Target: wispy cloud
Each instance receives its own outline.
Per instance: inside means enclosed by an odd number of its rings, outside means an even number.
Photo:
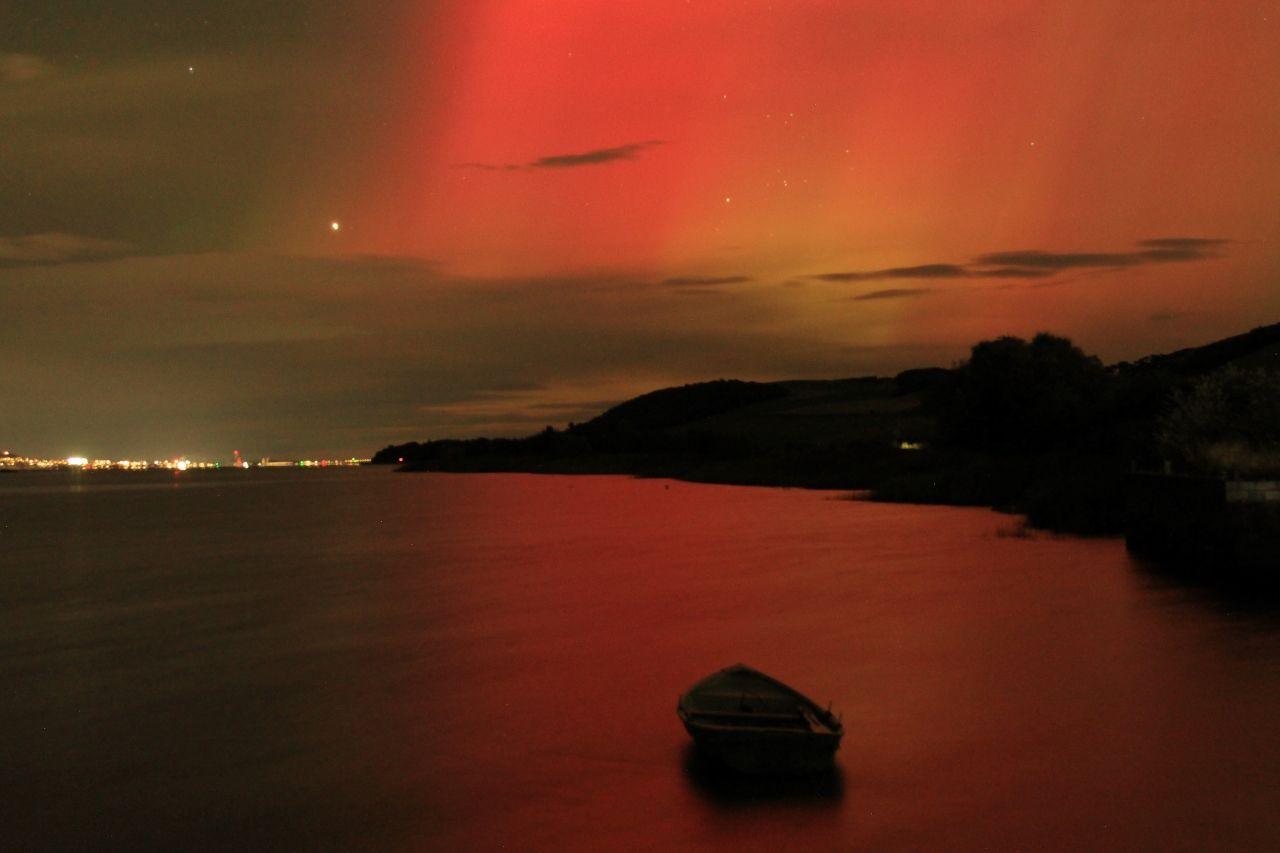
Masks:
[[[1013,268],[1047,270],[1060,270],[1087,267],[1112,267],[1129,266],[1142,262],[1140,253],[1055,253],[1038,250],[1019,250],[981,255],[975,259],[977,264],[991,265],[1000,268]]]
[[[52,265],[123,257],[133,253],[136,247],[124,242],[56,232],[0,238],[0,267],[9,267],[35,265]]]
[[[1203,251],[1228,244],[1232,241],[1221,238],[1172,237],[1151,239],[1140,241],[1137,245],[1148,248],[1165,249],[1186,249]]]
[[[819,280],[837,282],[871,281],[889,279],[932,279],[965,277],[971,274],[965,267],[952,264],[925,264],[913,266],[888,268],[868,271],[854,271],[820,274],[812,277]]]
[[[1122,268],[1154,263],[1192,261],[1218,257],[1217,249],[1230,241],[1216,238],[1194,238],[1178,237],[1143,240],[1137,243],[1138,251],[1114,252],[1055,253],[1038,250],[1027,250],[986,254],[975,259],[975,263],[992,265],[996,267],[1054,271],[1084,268]]]
[[[1191,261],[1219,256],[1215,250],[1231,242],[1223,239],[1205,238],[1159,238],[1138,243],[1144,250],[1141,254],[1149,261],[1166,261],[1170,262]]]
[[[857,282],[902,279],[968,279],[972,278],[1027,279],[1046,278],[1067,270],[1090,269],[1119,269],[1149,264],[1196,261],[1220,257],[1218,250],[1232,241],[1219,238],[1182,237],[1166,237],[1138,241],[1136,250],[1123,252],[1085,252],[1063,253],[1032,249],[996,252],[979,255],[967,264],[935,263],[859,271],[842,271],[812,275],[812,279],[831,282]]]
[[[1040,278],[1053,275],[1056,270],[1030,267],[995,267],[993,268],[975,268],[970,272],[974,277],[989,278],[1021,279]]]
[[[708,276],[674,277],[663,280],[662,284],[671,287],[690,287],[727,285],[745,283],[753,281],[752,277],[741,275],[729,275],[725,276]]]
[[[663,140],[650,140],[604,149],[598,149],[580,153],[557,155],[541,157],[529,164],[529,168],[560,168],[591,165],[619,160],[630,160],[643,150],[663,144]]]
[[[467,162],[455,164],[455,168],[477,169],[487,171],[513,171],[539,169],[559,169],[595,165],[624,160],[633,160],[644,150],[665,144],[665,140],[654,139],[607,148],[594,149],[583,152],[551,155],[543,156],[522,164],[498,164],[479,162]]]
[[[854,297],[854,301],[881,300],[908,298],[927,295],[935,291],[931,288],[894,288],[874,291]]]

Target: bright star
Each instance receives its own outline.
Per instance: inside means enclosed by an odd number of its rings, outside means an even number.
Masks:
[[[342,225],[337,221],[332,221],[330,224],[330,229],[335,232],[339,231]]]

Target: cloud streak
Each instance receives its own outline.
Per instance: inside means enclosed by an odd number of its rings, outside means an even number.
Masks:
[[[1147,248],[1160,249],[1175,249],[1204,251],[1229,244],[1230,240],[1219,238],[1172,237],[1170,238],[1159,238],[1140,241],[1137,245]]]
[[[965,267],[952,264],[925,264],[916,266],[898,267],[867,271],[838,272],[815,275],[814,279],[832,282],[848,282],[873,281],[891,279],[930,279],[963,278],[972,274]]]
[[[854,297],[854,301],[883,300],[917,297],[927,295],[935,291],[931,288],[894,288],[874,291]]]
[[[467,162],[455,164],[455,168],[475,169],[486,171],[512,171],[573,168],[626,160],[634,160],[642,151],[665,144],[665,140],[653,139],[613,147],[596,149],[583,152],[542,156],[522,164],[498,164],[479,162]]]
[[[663,280],[662,284],[669,287],[693,287],[727,285],[745,283],[753,281],[752,277],[741,275],[729,275],[725,276],[706,276],[674,277]]]
[[[1184,237],[1166,237],[1138,241],[1136,250],[1124,252],[1092,252],[1062,253],[1039,250],[1018,250],[980,254],[967,264],[935,263],[861,271],[842,271],[812,275],[811,279],[830,282],[858,282],[921,279],[1038,279],[1056,275],[1062,271],[1085,269],[1118,269],[1160,263],[1199,261],[1219,257],[1219,250],[1232,241],[1218,238]]]
[[[548,156],[539,158],[527,165],[531,168],[563,168],[598,164],[620,160],[632,160],[643,150],[663,144],[663,140],[650,140],[641,142],[627,144],[611,148],[599,149],[581,153]]]

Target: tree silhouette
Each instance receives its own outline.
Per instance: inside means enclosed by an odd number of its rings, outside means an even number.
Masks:
[[[956,380],[942,400],[940,415],[941,434],[945,443],[960,447],[1003,453],[1032,453],[1058,449],[1076,449],[1095,445],[1105,440],[1101,433],[1108,402],[1110,378],[1098,358],[1086,355],[1068,339],[1041,332],[1030,341],[1008,336],[978,343],[972,348],[970,359],[956,369]]]

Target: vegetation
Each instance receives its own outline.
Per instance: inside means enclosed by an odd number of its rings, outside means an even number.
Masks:
[[[954,446],[1004,455],[1043,452],[1068,448],[1081,449],[1105,442],[1110,376],[1097,358],[1088,356],[1066,339],[1042,333],[1029,342],[1010,336],[974,345],[970,359],[955,370],[955,381],[940,402],[940,426],[943,440]]]
[[[1029,342],[1012,336],[975,344],[967,361],[954,368],[952,383],[931,401],[938,420],[938,452],[932,478],[891,479],[876,492],[879,498],[984,505],[1025,512],[1032,525],[1082,533],[1110,533],[1119,529],[1122,517],[1120,472],[1125,469],[1116,455],[1119,439],[1114,429],[1116,380],[1097,358],[1086,354],[1065,338],[1040,333]]]
[[[1107,367],[1062,337],[1042,333],[1029,341],[1009,336],[977,343],[966,361],[954,367],[911,370],[894,377],[764,383],[723,380],[659,390],[622,403],[588,422],[516,439],[441,440],[389,446],[375,454],[374,462],[400,463],[410,470],[624,473],[712,482],[872,490],[880,500],[988,506],[1025,513],[1033,526],[1080,533],[1114,533],[1122,528],[1124,477],[1131,468],[1176,464],[1188,472],[1233,472],[1253,476],[1280,473],[1280,323],[1202,347]]]
[[[1165,455],[1191,471],[1210,474],[1229,473],[1253,477],[1280,477],[1280,371],[1263,368],[1248,369],[1229,366],[1198,379],[1188,388],[1175,392],[1172,405],[1157,424],[1156,435],[1157,443]]]

